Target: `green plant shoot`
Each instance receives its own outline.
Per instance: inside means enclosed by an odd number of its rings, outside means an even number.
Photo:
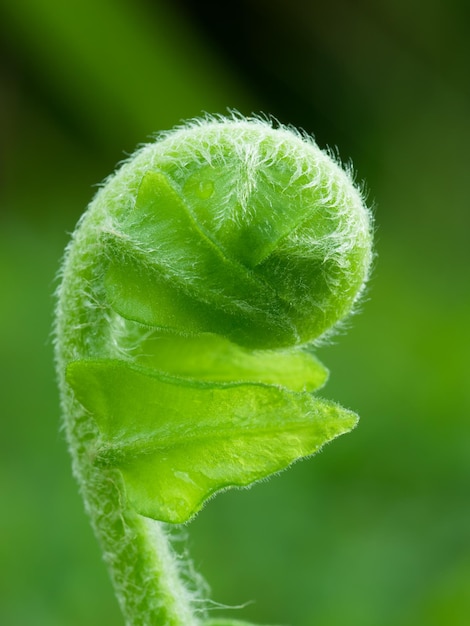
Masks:
[[[168,524],[186,524],[213,494],[229,487],[250,485],[318,451],[325,443],[355,427],[357,415],[313,394],[324,385],[329,374],[313,353],[313,346],[327,336],[353,309],[366,285],[371,259],[371,217],[349,175],[311,139],[291,129],[256,118],[229,117],[195,120],[142,147],[102,186],[79,223],[65,256],[58,295],[56,330],[56,358],[66,433],[77,479],[128,626],[224,626],[235,621],[209,620],[195,606],[167,540]]]

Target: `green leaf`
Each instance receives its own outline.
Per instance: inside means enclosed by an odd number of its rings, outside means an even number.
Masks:
[[[182,195],[172,186],[167,176],[158,171],[147,171],[142,178],[133,210],[126,215],[122,228],[127,240],[137,250],[145,249],[145,264],[150,267],[153,263],[165,276],[177,281],[184,290],[201,300],[236,313],[253,309],[265,309],[268,303],[270,309],[276,310],[281,304],[272,288],[258,278],[246,267],[238,262],[236,256],[228,257],[200,226],[192,215]]]
[[[80,403],[93,414],[101,433],[96,454],[96,462],[122,471],[129,503],[139,514],[166,522],[183,523],[196,513],[213,493],[228,487],[248,485],[283,469],[299,458],[314,454],[326,442],[352,429],[357,421],[357,416],[332,403],[318,399],[307,393],[296,393],[276,386],[248,383],[218,385],[192,382],[160,374],[116,360],[81,361],[71,362],[67,369],[67,379]]]
[[[284,386],[293,391],[313,391],[323,387],[330,373],[311,351],[304,349],[277,350],[259,350],[251,351],[237,345],[218,335],[207,333],[191,336],[183,336],[163,333],[150,333],[139,345],[136,361],[140,365],[176,376],[200,381],[234,383],[249,382]]]
[[[123,218],[118,231],[107,232],[102,236],[110,262],[106,277],[106,292],[109,303],[123,317],[156,327],[170,328],[182,332],[206,331],[220,332],[239,342],[255,347],[296,343],[298,337],[289,317],[290,306],[281,300],[271,286],[234,258],[229,258],[199,225],[191,214],[181,194],[174,189],[165,175],[157,171],[149,171],[141,179],[134,208]]]

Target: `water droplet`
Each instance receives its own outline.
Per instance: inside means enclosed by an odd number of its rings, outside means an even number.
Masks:
[[[200,180],[196,188],[196,192],[199,198],[203,199],[207,199],[211,197],[214,191],[214,185],[213,181],[209,180]]]

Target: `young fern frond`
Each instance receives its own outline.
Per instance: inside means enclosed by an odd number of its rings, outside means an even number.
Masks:
[[[312,394],[326,383],[327,371],[314,355],[311,347],[352,310],[366,284],[371,260],[371,217],[349,175],[308,137],[256,118],[233,117],[195,120],[142,147],[99,191],[80,222],[67,249],[58,296],[56,331],[56,358],[66,432],[77,479],[128,626],[191,626],[205,623],[217,626],[236,624],[229,620],[205,620],[195,608],[168,543],[167,524],[185,524],[218,490],[254,483],[319,450],[325,443],[355,427],[357,415]]]

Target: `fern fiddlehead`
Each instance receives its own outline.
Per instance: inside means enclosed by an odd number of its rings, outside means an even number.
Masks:
[[[167,542],[166,525],[185,523],[216,492],[227,487],[248,485],[288,466],[295,460],[315,453],[323,444],[354,427],[357,415],[311,394],[325,383],[328,372],[313,354],[311,344],[331,331],[353,308],[367,280],[371,258],[371,219],[348,174],[309,139],[285,127],[274,128],[268,121],[235,117],[198,120],[168,133],[140,149],[101,188],[78,225],[65,256],[58,296],[56,330],[56,358],[66,431],[74,470],[128,626],[189,626],[201,624]]]

